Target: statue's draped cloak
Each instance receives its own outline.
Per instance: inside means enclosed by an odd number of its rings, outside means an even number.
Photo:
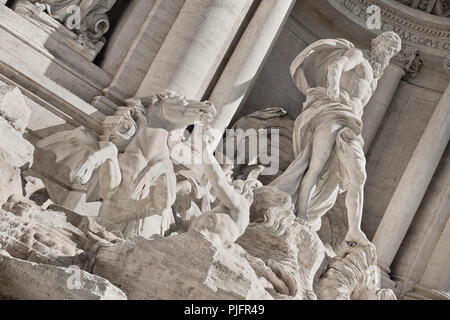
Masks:
[[[338,193],[345,191],[348,183],[348,177],[342,164],[349,156],[365,165],[365,159],[363,151],[363,141],[361,136],[362,126],[361,118],[362,112],[362,107],[351,100],[347,92],[341,89],[340,102],[333,102],[327,95],[327,75],[329,65],[355,46],[344,39],[324,39],[316,42],[305,49],[294,61],[291,67],[291,74],[297,87],[307,98],[302,112],[295,122],[293,134],[293,148],[295,159],[285,172],[270,184],[291,195],[293,202],[297,203],[300,184],[307,170],[311,159],[313,139],[319,130],[329,130],[333,126],[339,127],[335,143],[329,159],[321,173],[319,180],[312,192],[307,211],[308,221],[317,231],[320,227],[320,218],[333,207]]]

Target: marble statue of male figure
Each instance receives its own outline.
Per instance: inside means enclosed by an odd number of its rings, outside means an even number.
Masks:
[[[353,44],[343,39],[330,39],[320,40],[307,47],[294,61],[291,67],[291,74],[297,86],[307,99],[303,106],[303,111],[295,122],[293,141],[295,160],[285,172],[271,184],[291,195],[297,206],[297,215],[310,223],[315,230],[320,229],[321,217],[335,205],[337,195],[347,190],[346,201],[349,229],[346,240],[350,244],[363,246],[369,242],[360,228],[363,206],[363,189],[366,177],[363,147],[361,116],[364,108],[370,99],[391,58],[401,50],[401,40],[395,32],[384,32],[372,41],[372,51],[366,52],[355,48]]]

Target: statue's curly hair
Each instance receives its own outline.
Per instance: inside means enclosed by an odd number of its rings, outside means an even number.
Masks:
[[[402,41],[398,34],[392,31],[388,31],[381,34],[372,40],[372,47],[374,47],[378,46],[382,43],[386,43],[386,42],[391,46],[395,47],[396,49],[396,53],[400,52],[401,50],[401,45]]]

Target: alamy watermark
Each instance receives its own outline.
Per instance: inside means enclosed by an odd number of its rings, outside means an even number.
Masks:
[[[263,165],[265,168],[261,175],[273,175],[277,174],[279,170],[280,154],[280,129],[274,129],[269,130],[265,129],[256,130],[252,129],[244,130],[242,129],[228,129],[215,150],[209,150],[208,152],[215,152],[215,157],[219,164],[224,165],[228,164],[241,165]],[[206,138],[202,135],[198,135],[192,134],[189,144],[179,143],[174,143],[174,147],[171,148],[171,158],[177,162],[187,165],[202,165],[203,161],[203,139]],[[209,129],[211,136],[222,137],[222,131],[215,129]]]
[[[78,290],[82,289],[81,274],[81,270],[78,266],[72,265],[74,266],[69,266],[65,272],[70,273],[70,276],[67,278],[66,285],[69,290]]]
[[[366,25],[369,30],[379,30],[382,28],[381,13],[381,9],[379,6],[375,5],[370,5],[367,9],[366,13],[367,11]]]

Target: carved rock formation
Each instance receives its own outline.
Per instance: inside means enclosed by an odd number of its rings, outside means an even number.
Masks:
[[[0,251],[0,288],[0,298],[5,299],[58,300],[125,300],[126,296],[121,290],[114,286],[107,280],[91,274],[79,269],[58,267],[45,264],[34,263],[12,257],[5,252]]]

